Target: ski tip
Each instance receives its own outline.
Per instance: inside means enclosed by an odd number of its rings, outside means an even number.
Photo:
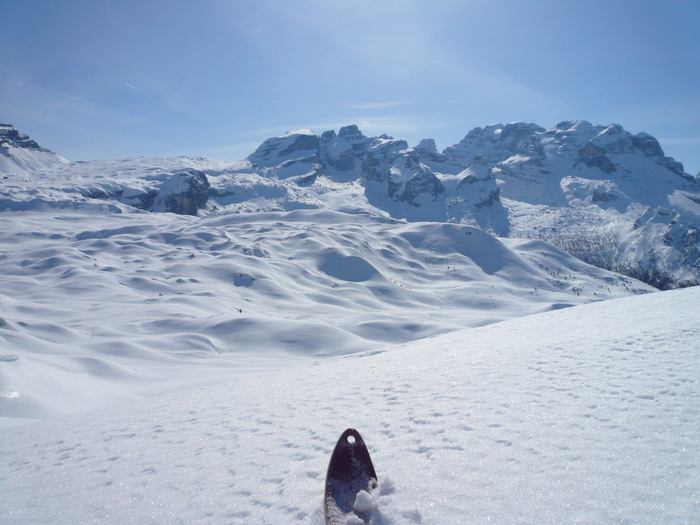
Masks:
[[[327,478],[336,478],[348,479],[359,475],[363,475],[376,481],[377,476],[368,450],[362,437],[356,429],[352,428],[348,428],[342,433],[335,446],[330,460],[327,474]]]
[[[358,431],[352,428],[347,428],[341,435],[337,443],[347,443],[351,445],[357,442],[358,443],[364,444],[364,441]]]
[[[345,525],[352,523],[367,525],[370,520],[370,511],[366,499],[377,486],[377,476],[367,448],[362,437],[358,431],[352,428],[348,428],[342,433],[335,446],[330,459],[326,478],[324,502],[325,525]]]

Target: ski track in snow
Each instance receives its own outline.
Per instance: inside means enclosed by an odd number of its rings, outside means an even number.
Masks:
[[[323,483],[329,455],[340,433],[347,427],[358,428],[369,448],[381,484],[374,494],[373,524],[458,523],[698,524],[700,506],[700,289],[694,288],[580,306],[446,334],[388,349],[324,360],[299,367],[54,420],[1,430],[0,521],[6,525],[32,523],[212,523],[321,524]]]

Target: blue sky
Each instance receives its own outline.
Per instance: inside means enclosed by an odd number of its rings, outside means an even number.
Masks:
[[[584,119],[599,124],[617,123],[633,133],[646,131],[659,139],[667,155],[677,158],[693,176],[700,171],[700,3],[696,0],[517,1],[495,0],[366,1],[304,0],[147,0],[0,0],[0,122],[10,123],[69,160],[111,159],[138,156],[205,156],[222,160],[240,160],[266,138],[303,127],[319,132],[354,123],[370,137],[386,133],[415,145],[421,138],[434,137],[440,150],[457,142],[472,128],[498,122],[529,121],[548,128],[564,120]]]

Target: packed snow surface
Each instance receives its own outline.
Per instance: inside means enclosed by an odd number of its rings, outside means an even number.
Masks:
[[[322,524],[322,495],[328,458],[339,435],[347,426],[358,429],[367,443],[379,478],[379,486],[372,494],[372,524],[514,524],[661,524],[698,523],[700,507],[700,288],[690,288],[577,306],[449,333],[387,349],[312,362],[301,366],[110,408],[16,427],[0,431],[0,520],[4,525],[34,523],[207,523]],[[21,361],[0,364],[17,366]]]

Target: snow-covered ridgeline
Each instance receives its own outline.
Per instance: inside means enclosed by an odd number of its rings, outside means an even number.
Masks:
[[[40,206],[69,207],[98,202],[118,202],[146,210],[196,215],[323,209],[386,216],[413,221],[447,222],[471,225],[501,236],[543,239],[592,264],[641,279],[663,289],[700,283],[700,188],[696,179],[684,172],[682,164],[665,156],[657,140],[645,133],[631,134],[618,125],[596,126],[584,121],[571,121],[547,130],[530,123],[495,124],[470,131],[463,140],[439,153],[433,140],[427,139],[412,148],[405,141],[385,136],[365,137],[355,125],[317,135],[306,129],[267,139],[252,155],[240,162],[219,162],[201,158],[129,159],[118,161],[79,163],[33,172],[32,177],[5,175],[0,188],[0,210],[26,210]]]
[[[404,344],[400,347],[331,359],[279,372],[79,415],[0,431],[0,522],[9,525],[31,523],[209,523],[322,524],[323,479],[332,447],[344,428],[357,427],[369,446],[381,485],[374,495],[373,525],[478,523],[693,524],[699,514],[700,440],[700,287],[614,300],[520,318]]]

